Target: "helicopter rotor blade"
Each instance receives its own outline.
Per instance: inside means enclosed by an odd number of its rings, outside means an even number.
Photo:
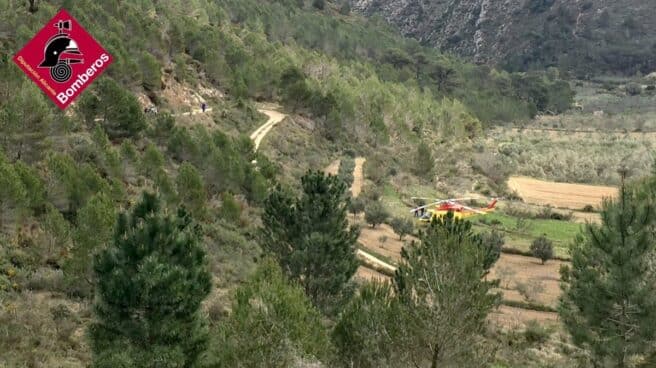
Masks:
[[[436,205],[445,202],[443,201],[440,201],[436,202],[424,205],[424,206],[417,207],[410,210],[411,213],[414,213],[420,210]]]
[[[478,214],[485,214],[486,212],[468,206],[464,206],[464,204],[462,207],[467,210],[474,212]]]

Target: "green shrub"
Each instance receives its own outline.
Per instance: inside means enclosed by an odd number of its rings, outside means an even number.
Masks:
[[[349,212],[353,214],[354,217],[365,210],[365,202],[363,198],[359,197],[355,198],[352,198],[349,203]]]
[[[505,239],[504,234],[500,232],[493,229],[493,230],[486,232],[481,235],[481,244],[484,249],[485,263],[484,265],[486,270],[490,269],[497,261],[500,257],[503,247],[505,243]]]
[[[350,188],[352,186],[354,178],[353,173],[355,167],[355,163],[352,157],[347,156],[341,159],[339,169],[337,174],[339,178],[343,180],[346,185]]]
[[[274,260],[268,259],[262,262],[253,276],[235,291],[235,299],[231,308],[231,314],[220,323],[209,353],[211,366],[230,367],[258,367],[264,362],[271,367],[292,367],[298,358],[312,358],[327,362],[332,353],[330,342],[319,311],[314,308],[301,287],[287,280]]]
[[[241,215],[241,210],[242,212],[241,206],[238,201],[234,197],[234,196],[228,193],[223,193],[221,197],[222,199],[221,211],[222,217],[228,220],[236,223],[240,219]]]
[[[547,342],[551,334],[550,331],[543,326],[537,320],[532,320],[527,323],[523,334],[525,339],[529,344],[536,345],[541,345]]]
[[[535,257],[541,260],[542,264],[545,264],[549,260],[553,258],[554,254],[553,243],[549,239],[548,240],[544,234],[536,239],[531,243],[530,249],[534,257]]]
[[[332,333],[332,339],[337,350],[335,356],[337,363],[340,367],[354,367],[369,368],[388,367],[393,352],[391,348],[396,342],[394,332],[400,328],[395,320],[398,304],[392,303],[392,291],[390,285],[386,284],[366,283],[360,290],[359,294],[345,307]]]
[[[399,240],[403,240],[404,236],[408,234],[411,234],[414,229],[414,225],[412,220],[403,218],[394,218],[390,223],[395,232],[399,235]]]
[[[380,201],[370,201],[365,207],[365,221],[373,227],[375,228],[376,226],[381,224],[385,222],[388,218],[389,214]]]
[[[98,96],[97,101],[87,105],[87,109],[91,111],[93,117],[98,116],[102,121],[102,125],[110,139],[134,137],[146,128],[146,121],[141,107],[135,96],[119,86],[113,79],[103,78],[97,84],[95,90]]]

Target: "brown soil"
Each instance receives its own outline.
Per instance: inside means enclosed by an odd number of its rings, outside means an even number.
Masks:
[[[351,189],[352,195],[354,198],[359,196],[362,190],[364,179],[363,166],[367,158],[359,157],[355,159],[355,166],[353,174],[354,178]]]
[[[578,184],[560,183],[544,181],[525,177],[511,177],[508,181],[508,187],[513,190],[528,203],[540,205],[549,205],[560,208],[565,208],[579,210],[587,205],[591,205],[597,208],[600,207],[604,198],[613,197],[617,195],[617,188],[613,187],[597,186]]]
[[[334,160],[329,166],[324,169],[325,174],[330,175],[337,175],[339,171],[340,165],[340,160]]]
[[[393,230],[390,226],[385,224],[379,225],[375,228],[363,224],[361,230],[359,241],[362,245],[374,252],[394,261],[399,261],[402,247],[405,246],[405,241],[410,242],[412,238],[408,237],[404,238],[404,241],[400,240],[398,235]]]
[[[558,314],[551,312],[542,312],[506,306],[500,306],[498,310],[491,313],[488,318],[491,322],[505,329],[510,330],[521,329],[526,323],[534,320],[543,323],[541,324],[558,323]]]
[[[533,302],[553,307],[557,305],[558,298],[560,294],[559,277],[559,269],[564,262],[556,261],[550,261],[543,265],[535,258],[518,255],[502,254],[499,260],[491,271],[490,277],[500,279],[504,299],[515,301],[525,301],[524,297],[519,293],[517,286],[522,284],[526,285]],[[379,254],[397,263],[401,258],[400,254],[405,242],[399,240],[397,236],[389,226],[381,225],[375,229],[370,227],[362,229],[359,241],[364,247],[375,254]],[[385,242],[381,244],[380,237],[388,237]],[[533,291],[536,287],[545,289],[540,292]],[[413,238],[407,237],[406,242],[410,242]]]
[[[369,268],[360,265],[356,273],[356,278],[367,281],[372,281],[385,282],[390,281],[390,277],[382,274]]]
[[[509,254],[503,254],[491,271],[490,277],[495,278],[500,280],[502,291],[506,300],[519,301],[525,301],[524,297],[519,293],[517,286],[521,284],[528,286],[529,293],[529,297],[533,298],[533,302],[547,306],[556,307],[561,293],[559,271],[564,262],[556,261],[550,261],[543,265],[535,258]],[[536,287],[545,289],[540,292],[535,291]]]

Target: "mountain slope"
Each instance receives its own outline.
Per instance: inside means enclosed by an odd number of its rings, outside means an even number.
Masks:
[[[479,62],[490,62],[503,64],[511,70],[539,69],[550,66],[557,66],[577,72],[581,75],[604,72],[620,73],[632,75],[638,71],[649,73],[656,69],[656,19],[652,16],[656,8],[656,2],[648,0],[506,0],[502,1],[478,0],[351,0],[355,9],[368,15],[379,14],[399,28],[404,34],[415,38],[426,44],[467,57]]]

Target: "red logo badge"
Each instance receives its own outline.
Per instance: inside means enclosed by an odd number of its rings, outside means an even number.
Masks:
[[[67,108],[112,62],[112,56],[92,37],[80,25],[68,12],[62,10],[52,19],[14,56],[13,61],[62,109]]]

